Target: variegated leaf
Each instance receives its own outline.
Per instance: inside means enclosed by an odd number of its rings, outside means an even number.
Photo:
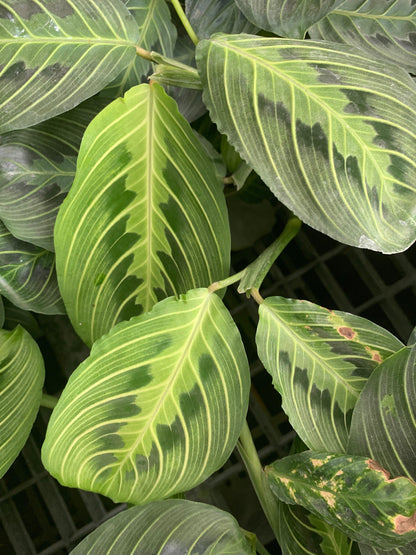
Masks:
[[[185,11],[188,19],[192,27],[199,39],[209,38],[213,34],[218,32],[235,34],[242,33],[256,33],[257,27],[250,22],[246,18],[237,6],[235,0],[185,0]]]
[[[241,155],[256,171],[279,199],[291,209],[302,221],[344,243],[389,253],[402,251],[410,246],[416,239],[416,198],[415,193],[416,171],[416,88],[410,76],[399,67],[364,57],[360,50],[327,42],[301,41],[240,35],[218,35],[207,41],[201,41],[197,48],[197,65],[200,71],[205,102],[215,123]]]
[[[404,475],[416,481],[416,379],[415,368],[416,346],[406,347],[389,358],[374,371],[363,390],[355,408],[352,419],[348,449],[353,454],[366,455],[374,458],[393,475]],[[393,551],[391,555],[413,555],[416,551],[416,541],[408,545]],[[363,555],[377,554],[381,555],[385,552],[372,547],[359,545]]]
[[[172,57],[177,34],[176,28],[171,21],[169,8],[165,0],[123,0],[126,6],[134,17],[140,31],[139,38],[136,45],[148,51],[154,50],[168,57]],[[141,57],[136,56],[127,67],[117,76],[115,80],[104,89],[101,94],[113,98],[120,96],[125,93],[128,89],[141,83],[151,68],[151,62]]]
[[[29,334],[22,327],[18,326],[12,331],[0,330],[0,477],[3,476],[20,452],[28,437],[39,408],[44,378],[44,366],[42,356],[36,343]]]
[[[23,0],[4,0],[0,7],[0,132],[27,127],[69,110],[87,98],[94,95],[115,78],[136,56],[135,44],[139,37],[139,30],[132,16],[120,0]]]
[[[328,524],[321,518],[315,515],[298,505],[289,505],[280,501],[278,504],[279,524],[279,545],[282,551],[283,555],[352,555],[357,553],[357,548],[356,544],[338,529]]]
[[[262,29],[270,31],[277,35],[286,37],[297,38],[304,38],[305,34],[309,27],[324,17],[339,4],[343,0],[236,0],[236,3],[249,20]]]
[[[53,230],[58,210],[70,187],[75,176],[76,160],[82,135],[90,121],[107,103],[102,99],[95,97],[86,101],[72,110],[28,129],[12,131],[0,137],[0,218],[15,237],[52,251],[54,250]]]
[[[94,553],[102,555],[127,555],[156,553],[198,555],[214,555],[218,554],[237,555],[255,555],[255,548],[248,543],[236,521],[230,514],[212,506],[185,500],[170,499],[162,501],[156,501],[141,507],[133,507],[112,518],[97,529],[71,551],[71,555],[84,555]]]
[[[345,0],[326,17],[310,28],[308,32],[313,39],[322,39],[352,45],[361,49],[370,59],[379,58],[399,65],[408,71],[414,73],[416,72],[416,3],[412,0]]]
[[[52,252],[19,240],[14,237],[0,220],[0,293],[21,309],[47,314],[64,314],[65,310],[58,287],[55,269],[55,258]]]
[[[42,451],[42,460],[49,472],[65,485],[94,491],[109,496],[114,500],[140,504],[168,497],[196,486],[225,463],[236,443],[247,411],[250,382],[249,368],[241,339],[229,313],[217,295],[205,289],[196,289],[179,298],[168,298],[155,305],[152,311],[120,324],[95,343],[90,356],[72,375],[52,414]]]
[[[155,302],[169,295],[183,293],[189,289],[209,284],[228,275],[230,242],[227,214],[222,188],[215,174],[215,166],[205,153],[189,125],[179,113],[175,103],[158,84],[143,84],[128,91],[123,99],[116,100],[100,113],[88,127],[81,146],[74,184],[59,213],[55,229],[55,243],[59,284],[65,304],[74,327],[87,344],[91,344],[119,321],[149,310]]]
[[[272,490],[276,497],[285,503],[301,505],[353,539],[377,547],[391,549],[397,546],[404,546],[416,538],[416,484],[405,477],[390,479],[388,473],[375,461],[366,457],[331,454],[308,451],[278,460],[265,469]]]
[[[373,370],[384,360],[402,347],[402,343],[386,330],[363,318],[339,311],[331,311],[309,302],[270,296],[260,306],[256,340],[259,356],[264,366],[272,376],[274,386],[282,396],[283,407],[293,427],[308,447],[315,450],[324,450],[341,453],[346,450],[352,412],[362,389]]]

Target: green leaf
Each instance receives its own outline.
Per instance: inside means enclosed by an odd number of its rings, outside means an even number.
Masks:
[[[246,18],[237,6],[235,0],[185,0],[185,12],[192,27],[199,39],[205,39],[218,32],[234,34],[245,33],[256,33],[257,27],[250,22]]]
[[[277,35],[294,38],[304,38],[305,34],[309,27],[324,17],[339,4],[343,0],[293,0],[289,1],[285,0],[236,0],[236,3],[249,20],[262,29],[269,31]]]
[[[221,185],[216,178],[214,165],[204,152],[189,125],[179,113],[175,103],[158,84],[144,84],[127,91],[125,98],[114,101],[95,118],[86,131],[80,151],[75,182],[59,213],[55,229],[55,241],[58,276],[61,292],[73,326],[87,344],[91,344],[118,322],[147,311],[159,300],[169,295],[183,293],[189,289],[209,284],[228,275],[230,246],[228,219]]]
[[[93,491],[109,496],[114,500],[137,504],[168,497],[196,486],[224,464],[236,443],[247,412],[250,382],[249,367],[239,333],[229,313],[218,296],[205,289],[196,289],[178,299],[168,298],[156,304],[152,311],[118,325],[108,334],[94,344],[91,355],[72,375],[51,417],[42,451],[42,460],[49,472],[65,485]]]
[[[12,330],[19,325],[25,329],[36,340],[41,337],[43,333],[33,313],[29,311],[21,309],[6,299],[3,299],[5,317],[3,327],[8,330]]]
[[[5,320],[5,313],[3,300],[0,296],[0,328],[2,328],[4,324]]]
[[[360,50],[327,42],[301,41],[249,36],[218,35],[208,41],[201,41],[197,48],[197,66],[200,71],[205,102],[217,127],[283,203],[287,205],[302,221],[344,243],[387,253],[403,251],[416,239],[416,153],[414,146],[416,131],[416,88],[410,76],[398,67],[364,57]]]
[[[416,542],[411,542],[405,546],[394,548],[396,549],[385,551],[387,550],[378,549],[375,547],[367,545],[361,543],[359,544],[360,554],[363,555],[414,555],[416,551]]]
[[[389,475],[378,463],[365,457],[331,454],[308,451],[278,460],[266,469],[271,488],[277,498],[289,504],[299,504],[355,540],[377,547],[387,549],[405,545],[416,538],[416,484],[407,478],[401,477],[390,480]]]
[[[279,521],[279,545],[282,550],[283,555],[351,555],[354,551],[354,543],[344,533],[330,525],[320,518],[314,515],[299,505],[291,505],[282,502],[278,503]]]
[[[52,251],[54,251],[53,230],[58,210],[74,179],[78,151],[82,135],[90,121],[107,103],[102,99],[95,97],[86,101],[71,111],[27,129],[12,131],[0,137],[0,217],[9,230],[15,237]]]
[[[255,550],[248,544],[235,519],[229,514],[213,506],[184,500],[171,499],[151,503],[143,507],[133,507],[119,514],[103,524],[71,551],[71,555],[81,555],[89,553],[124,555],[142,553],[165,553],[195,555],[222,553],[232,555],[255,554]]]
[[[55,269],[55,258],[53,253],[16,239],[9,231],[0,220],[0,292],[14,304],[20,308],[46,314],[64,314],[65,310],[59,291]]]
[[[348,448],[348,453],[369,456],[376,460],[393,475],[404,475],[416,481],[416,346],[402,349],[389,358],[374,371],[362,392],[355,408],[352,420]]]
[[[136,45],[148,51],[157,51],[168,57],[173,57],[173,51],[177,36],[177,31],[171,20],[169,8],[165,0],[128,0],[125,4],[135,19],[140,31],[139,39]],[[152,66],[151,62],[138,56],[136,56],[127,67],[112,83],[105,88],[102,94],[113,98],[123,95],[128,89],[141,83],[143,79],[149,72]]]
[[[81,102],[99,91],[116,77],[136,56],[135,44],[139,36],[139,31],[134,19],[120,0],[43,0],[5,0],[0,8],[0,132],[27,127],[69,110]]]
[[[345,0],[325,18],[309,29],[310,36],[314,39],[323,39],[345,44],[350,44],[361,49],[369,59],[379,58],[399,65],[409,72],[416,73],[416,45],[414,39],[416,31],[416,6],[412,0],[389,0],[385,2],[378,0]]]
[[[378,364],[402,347],[402,343],[387,331],[367,320],[344,312],[329,310],[309,302],[270,296],[259,307],[259,324],[257,329],[256,340],[260,359],[272,377],[274,386],[282,394],[283,407],[293,427],[310,449],[344,452],[347,446],[349,427],[354,406],[367,379]]]
[[[44,368],[42,356],[36,343],[29,334],[19,326],[12,331],[0,330],[0,478],[4,475],[15,459],[24,445],[28,437],[39,408],[44,378]]]

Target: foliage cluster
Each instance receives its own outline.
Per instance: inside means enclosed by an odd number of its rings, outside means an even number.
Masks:
[[[412,0],[171,0],[5,0],[0,5],[0,291],[9,304],[1,305],[0,356],[0,469],[3,476],[26,441],[40,404],[54,406],[41,454],[45,468],[64,485],[94,491],[131,506],[83,540],[72,553],[267,553],[254,535],[240,529],[234,517],[216,508],[187,500],[183,495],[217,471],[237,447],[283,554],[411,554],[416,552],[416,337],[413,333],[406,346],[389,332],[368,320],[301,300],[260,296],[259,289],[273,262],[297,232],[301,221],[341,242],[389,254],[406,250],[416,239],[416,46],[416,5]],[[256,347],[298,438],[292,454],[262,469],[246,421],[251,373],[239,331],[221,298],[225,288],[235,283],[260,306]],[[231,239],[223,186],[250,191],[257,178],[289,209],[285,231],[255,260],[237,275],[229,276]],[[73,374],[57,402],[42,393],[45,365],[35,340],[22,325],[7,330],[10,303],[24,311],[47,314],[68,314],[73,327],[92,352]]]

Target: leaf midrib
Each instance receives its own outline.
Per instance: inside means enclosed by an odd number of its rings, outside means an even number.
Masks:
[[[52,37],[48,38],[44,37],[22,37],[10,39],[0,39],[0,45],[15,45],[29,43],[32,45],[37,43],[41,44],[48,43],[54,43],[61,44],[67,42],[67,43],[82,44],[88,44],[92,46],[103,44],[123,46],[131,46],[136,48],[136,43],[129,41],[120,39],[120,40],[89,37],[72,37]]]
[[[187,357],[192,347],[193,343],[199,332],[204,318],[209,309],[211,298],[214,293],[209,292],[199,309],[199,313],[195,321],[178,361],[171,373],[171,376],[167,384],[154,409],[147,419],[144,427],[131,447],[127,451],[122,460],[117,463],[117,470],[109,482],[106,488],[107,493],[109,491],[116,477],[121,471],[126,462],[136,450],[138,446],[142,441],[150,427],[152,426],[160,410],[163,406],[165,400],[173,388],[175,381],[179,377],[183,364]]]
[[[408,22],[413,20],[416,25],[416,21],[414,21],[415,11],[411,15],[405,16],[391,16],[384,14],[370,14],[363,12],[363,13],[355,11],[341,10],[335,9],[329,13],[326,17],[330,17],[334,15],[341,15],[345,17],[352,18],[362,18],[374,20],[386,20],[403,21]]]
[[[278,315],[278,309],[274,309],[269,305],[263,302],[263,306],[268,310],[269,314],[280,323],[280,328],[284,327],[286,331],[293,339],[296,343],[302,345],[303,350],[313,359],[321,361],[322,366],[324,366],[327,370],[328,374],[335,378],[337,383],[341,383],[345,388],[348,391],[356,398],[360,397],[359,396],[359,392],[351,386],[351,384],[344,378],[340,374],[335,372],[327,362],[323,360],[315,354],[310,347],[306,345],[286,322],[283,318]],[[344,361],[343,357],[339,357],[340,359]]]

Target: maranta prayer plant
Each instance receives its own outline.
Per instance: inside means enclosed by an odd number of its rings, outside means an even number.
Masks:
[[[416,550],[416,412],[415,334],[405,345],[385,329],[361,317],[325,308],[304,300],[260,296],[261,283],[282,250],[297,233],[302,222],[344,244],[393,254],[411,247],[416,237],[416,2],[410,0],[78,0],[0,0],[0,292],[9,304],[1,304],[0,325],[4,324],[11,303],[23,311],[68,315],[73,327],[92,352],[71,376],[58,401],[42,393],[45,372],[42,356],[34,338],[22,326],[0,329],[0,469],[4,476],[25,443],[41,403],[53,408],[42,451],[43,466],[64,485],[96,492],[131,506],[94,531],[72,553],[183,553],[268,553],[253,533],[241,529],[233,516],[215,507],[186,499],[186,493],[223,466],[235,447],[240,454],[277,541],[284,554],[413,554]],[[255,345],[297,436],[290,455],[262,468],[245,419],[249,404],[250,370],[241,335],[222,299],[226,287],[235,283],[260,306]],[[231,240],[224,187],[250,190],[254,174],[287,209],[288,221],[283,233],[248,267],[230,277]]]

